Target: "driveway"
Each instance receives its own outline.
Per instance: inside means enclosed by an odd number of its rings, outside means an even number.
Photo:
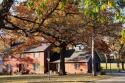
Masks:
[[[110,78],[96,81],[94,82],[90,82],[93,83],[125,83],[125,72],[119,72],[121,73],[115,72],[111,72],[113,73],[106,73],[109,74],[115,75],[115,77]]]

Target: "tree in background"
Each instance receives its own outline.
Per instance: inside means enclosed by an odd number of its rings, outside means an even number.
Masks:
[[[92,44],[91,43],[92,49],[92,63],[93,63],[92,67],[92,71],[94,76],[96,75],[95,68],[94,62],[95,64],[94,57],[94,51],[98,49],[99,48],[95,48],[95,42],[99,43],[103,41],[97,37],[102,36],[102,38],[105,36],[115,36],[113,35],[118,36],[113,33],[115,32],[119,32],[120,30],[120,25],[119,27],[120,23],[118,23],[123,21],[123,19],[119,16],[120,12],[120,11],[118,7],[116,7],[116,3],[118,3],[112,0],[107,0],[109,1],[103,0],[99,1],[99,0],[98,1],[96,0],[90,1],[92,0],[80,0],[82,1],[79,7],[81,10],[82,12],[82,9],[85,15],[86,13],[86,17],[87,16],[92,20],[94,21],[89,24],[90,30],[89,30],[91,34],[91,38]],[[105,49],[103,46],[103,51],[106,51],[107,48],[108,50],[108,48],[105,44]],[[121,18],[115,22],[116,18],[115,20],[116,16],[118,18],[116,19]],[[101,45],[100,47],[102,47]]]

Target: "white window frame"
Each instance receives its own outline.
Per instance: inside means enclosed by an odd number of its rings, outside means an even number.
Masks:
[[[13,57],[10,55],[9,54],[8,59],[11,59]]]
[[[80,63],[74,63],[74,68],[76,69],[80,69]]]
[[[22,54],[21,53],[20,58],[25,58],[26,56],[26,54]]]
[[[33,71],[40,71],[40,64],[38,63],[33,63]]]
[[[12,65],[11,64],[7,64],[6,67],[7,72],[13,71],[12,70]]]
[[[35,53],[32,55],[36,58],[39,58],[40,57],[40,53],[38,52],[36,53]]]
[[[24,71],[25,69],[25,65],[23,64],[21,64],[21,71]]]

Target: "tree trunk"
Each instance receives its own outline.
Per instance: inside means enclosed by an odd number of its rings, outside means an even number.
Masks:
[[[62,75],[66,75],[65,68],[65,54],[66,48],[66,44],[63,42],[61,45],[60,58],[60,69],[59,74]]]
[[[116,60],[117,64],[117,71],[120,72],[120,66],[119,61],[119,57],[120,56],[116,55],[117,56]]]
[[[124,70],[124,62],[120,63],[122,64],[122,70]]]
[[[6,16],[7,18],[7,14],[8,14],[11,7],[14,2],[14,0],[3,0],[1,4],[0,5],[0,28],[4,28],[5,26],[5,21],[4,23]]]
[[[1,4],[0,5],[0,16],[4,14],[7,14],[9,11],[11,7],[15,0],[3,0]]]
[[[117,64],[117,71],[120,72],[120,65],[118,61]]]
[[[107,55],[105,53],[106,63],[106,73],[107,71]]]
[[[95,64],[95,60],[94,51],[94,35],[92,35],[92,72],[93,76],[96,76]]]

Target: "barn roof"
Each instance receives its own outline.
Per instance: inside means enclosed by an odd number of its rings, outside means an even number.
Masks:
[[[27,49],[24,51],[25,53],[28,52],[41,52],[46,50],[51,44],[52,43],[49,43],[45,44],[40,45],[42,46],[37,46]]]
[[[20,45],[26,43],[24,42],[18,42],[14,44],[9,48],[1,52],[2,54],[10,52],[12,49]]]
[[[65,58],[65,62],[88,62],[91,57],[91,54],[87,51],[79,51],[71,50],[67,50],[66,53]],[[59,59],[60,55],[59,54],[55,54],[53,55],[52,55],[51,59],[50,59],[52,63],[56,63],[60,62],[60,57]]]

